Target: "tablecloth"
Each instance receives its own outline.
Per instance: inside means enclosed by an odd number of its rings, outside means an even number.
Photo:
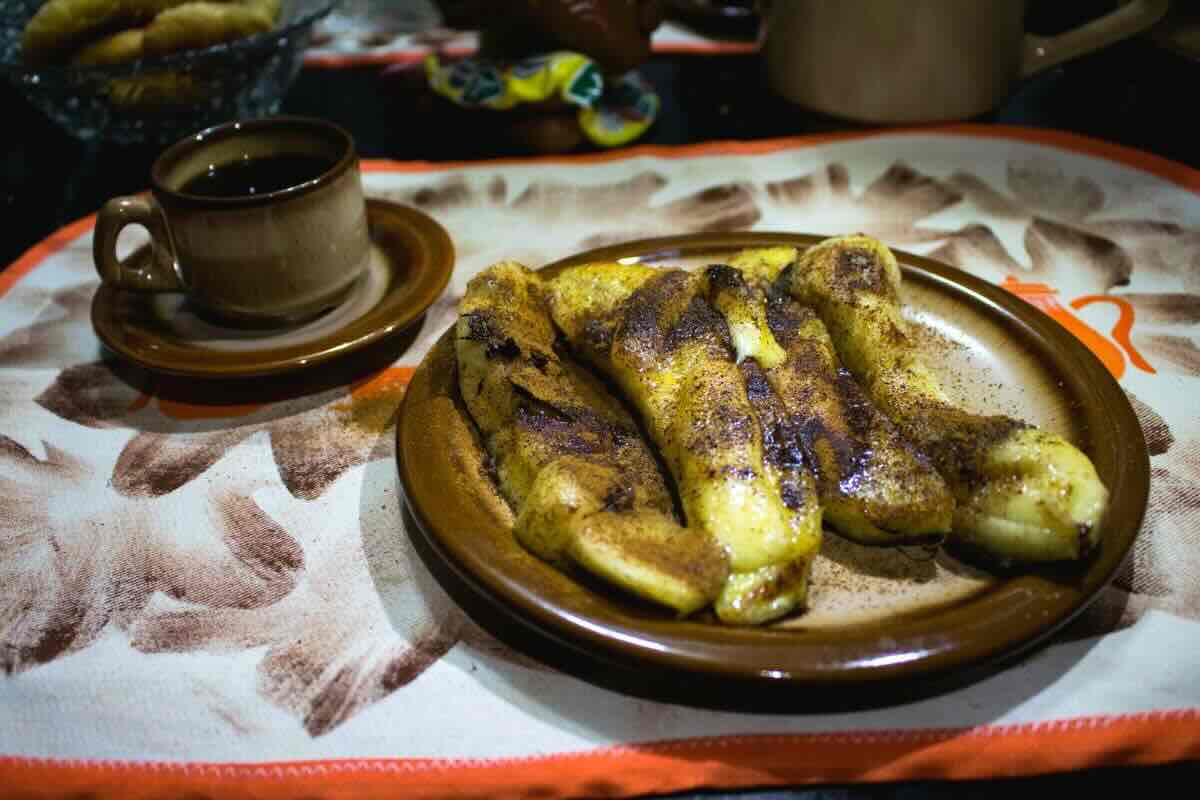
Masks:
[[[709,786],[1000,776],[1200,757],[1200,172],[1146,154],[1065,134],[1012,128],[954,127],[673,148],[643,147],[588,156],[466,164],[366,162],[366,191],[423,209],[450,231],[459,257],[450,286],[395,364],[347,383],[276,403],[204,404],[159,391],[101,352],[90,326],[92,219],[80,220],[35,247],[0,275],[0,771],[0,786],[30,796],[145,797],[196,793],[235,797],[348,797],[388,790],[405,797],[618,796]],[[418,558],[404,528],[393,446],[393,419],[412,369],[452,320],[467,279],[501,257],[538,265],[587,247],[650,235],[724,229],[780,230],[826,234],[864,231],[1007,285],[1061,320],[1092,346],[1132,397],[1152,454],[1153,482],[1146,520],[1127,565],[1089,611],[1044,648],[978,683],[923,699],[844,713],[755,714],[668,704],[601,688],[509,648],[464,614]]]

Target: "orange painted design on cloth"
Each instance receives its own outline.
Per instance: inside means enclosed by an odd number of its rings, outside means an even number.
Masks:
[[[416,368],[404,366],[387,368],[368,378],[353,384],[351,390],[351,397],[355,400],[362,400],[373,399],[383,395],[392,394],[403,391],[407,386]]]
[[[1010,274],[1000,286],[1019,297],[1045,313],[1067,329],[1096,355],[1115,378],[1120,379],[1125,372],[1125,360],[1119,348],[1060,304],[1057,298],[1058,290],[1046,284],[1040,283],[1022,283]]]
[[[350,397],[333,405],[333,410],[339,413],[344,423],[369,435],[380,435],[393,426],[400,403],[415,369],[411,367],[391,367],[351,386]]]
[[[174,419],[183,420],[225,419],[247,416],[265,407],[266,403],[230,404],[195,404],[158,398],[158,406],[161,413]]]
[[[1135,367],[1151,374],[1156,374],[1156,370],[1140,353],[1131,341],[1131,334],[1135,316],[1135,312],[1131,304],[1125,299],[1112,295],[1088,295],[1074,299],[1070,303],[1071,307],[1078,310],[1097,302],[1113,304],[1119,309],[1119,318],[1111,332],[1112,337],[1123,349]]]
[[[128,412],[136,412],[148,406],[152,400],[157,400],[158,410],[165,416],[178,420],[226,419],[247,416],[264,407],[266,403],[232,404],[194,404],[157,397],[143,392],[129,405]]]

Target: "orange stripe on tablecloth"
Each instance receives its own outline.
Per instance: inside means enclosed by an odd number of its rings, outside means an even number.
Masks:
[[[386,368],[371,376],[354,384],[351,388],[351,397],[355,400],[366,400],[381,396],[393,395],[398,391],[406,388],[415,372],[415,368],[407,366]]]
[[[442,57],[468,57],[478,52],[476,47],[456,46],[458,47],[412,49],[380,52],[352,53],[317,53],[306,55],[304,59],[304,67],[329,68],[340,68],[375,65],[412,64],[422,62],[427,55],[435,53]],[[654,53],[725,55],[750,54],[759,51],[758,42],[730,42],[665,42],[651,45]]]
[[[534,164],[604,163],[638,157],[683,158],[707,155],[758,155],[831,143],[893,135],[945,135],[1021,141],[1052,146],[1112,161],[1148,172],[1200,195],[1200,171],[1179,162],[1121,145],[1067,132],[1014,126],[963,123],[948,125],[940,124],[814,134],[761,140],[721,140],[689,145],[641,145],[596,153],[446,162],[366,160],[376,172],[429,172],[455,168]]]
[[[697,789],[929,779],[969,779],[1033,775],[1115,765],[1147,765],[1200,758],[1200,708],[1104,717],[1089,717],[1025,725],[955,729],[719,737],[653,743],[539,757],[485,760],[431,759],[363,759],[250,764],[65,760],[0,757],[0,785],[22,797],[51,798],[84,794],[98,798],[144,798],[189,795],[273,799],[304,795],[338,800],[366,796],[402,796],[409,799],[429,798],[626,796]]]
[[[0,296],[2,296],[23,277],[37,267],[47,258],[67,246],[78,237],[92,228],[95,222],[95,213],[64,226],[30,248],[0,273]]]
[[[454,58],[471,56],[478,51],[475,47],[454,47],[372,53],[347,54],[337,53],[307,55],[304,60],[304,67],[336,68],[377,65],[406,64],[421,63],[429,54],[436,54],[440,57],[449,57]]]
[[[755,41],[690,42],[683,41],[675,42],[668,41],[659,43],[652,43],[652,51],[656,53],[679,54],[726,54],[731,55],[756,53],[759,49],[759,43]]]
[[[938,125],[842,132],[750,141],[718,141],[682,146],[643,145],[596,153],[473,161],[437,162],[364,159],[361,163],[364,171],[418,173],[460,168],[534,164],[604,163],[638,157],[683,158],[705,155],[755,155],[836,142],[890,135],[956,135],[968,137],[1023,141],[1052,146],[1109,160],[1148,172],[1200,195],[1200,171],[1178,162],[1131,148],[1066,132],[1010,126],[965,123],[953,125]],[[94,214],[66,226],[31,248],[0,275],[0,297],[22,277],[94,224]]]

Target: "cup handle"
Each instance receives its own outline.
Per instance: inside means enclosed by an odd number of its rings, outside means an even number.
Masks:
[[[1045,37],[1027,34],[1024,38],[1024,46],[1021,73],[1023,77],[1028,77],[1050,67],[1111,44],[1145,30],[1162,18],[1169,8],[1169,0],[1131,0],[1116,10],[1079,27],[1055,36]]]
[[[93,258],[98,274],[104,283],[120,289],[149,292],[181,292],[185,290],[163,213],[155,200],[146,196],[127,196],[108,200],[98,213],[93,242]],[[149,258],[139,259],[137,264],[131,264],[132,258],[118,260],[116,253],[116,244],[120,232],[129,224],[141,224],[148,230],[151,238]]]

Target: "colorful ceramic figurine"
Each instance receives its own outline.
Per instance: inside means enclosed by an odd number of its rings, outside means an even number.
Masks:
[[[524,149],[535,152],[565,152],[587,142],[606,147],[624,145],[644,134],[658,114],[659,98],[632,70],[650,55],[650,35],[662,19],[658,0],[517,0],[504,4],[502,14],[494,4],[476,0],[438,0],[448,26],[480,30],[481,50],[475,58],[446,62],[432,55],[425,64],[429,86],[439,95],[461,107],[489,115],[483,121]]]

